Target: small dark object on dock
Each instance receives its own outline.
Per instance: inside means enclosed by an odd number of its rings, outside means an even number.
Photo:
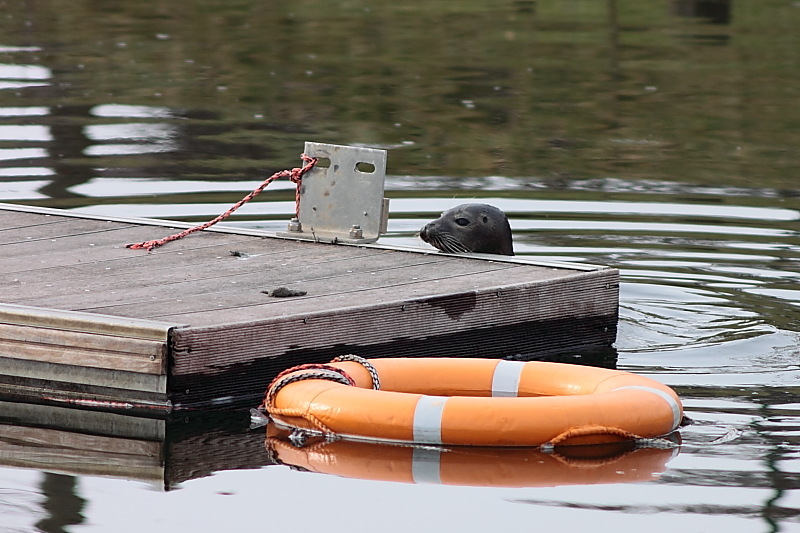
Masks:
[[[245,258],[249,257],[251,255],[244,252],[239,251],[235,250],[230,250],[230,255],[234,257]]]
[[[271,297],[285,298],[286,297],[294,297],[303,296],[307,295],[307,291],[302,290],[290,289],[286,287],[278,287],[268,291],[266,290],[261,292]]]

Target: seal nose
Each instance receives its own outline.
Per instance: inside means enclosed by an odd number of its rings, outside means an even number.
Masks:
[[[431,243],[431,239],[434,238],[438,230],[438,226],[437,221],[432,221],[423,226],[420,231],[420,236],[422,240],[426,242]]]

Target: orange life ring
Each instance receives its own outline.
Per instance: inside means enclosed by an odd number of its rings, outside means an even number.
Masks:
[[[369,360],[380,378],[381,390],[372,390],[373,378],[364,366],[356,362],[338,362],[330,365],[346,372],[356,387],[321,379],[309,379],[290,383],[268,397],[267,408],[273,420],[281,426],[320,432],[347,439],[440,445],[517,446],[592,444],[662,436],[674,431],[681,422],[683,413],[680,400],[672,389],[649,378],[622,371],[560,363],[526,362],[485,359],[398,358]]]
[[[409,483],[428,483],[463,486],[502,487],[535,487],[652,481],[665,471],[667,463],[679,453],[679,448],[637,448],[630,442],[591,446],[557,448],[556,452],[546,453],[536,448],[498,448],[457,447],[445,448],[404,446],[347,441],[309,443],[306,447],[297,447],[288,442],[285,436],[269,428],[266,443],[267,449],[276,462],[314,472],[349,478]],[[581,450],[580,454],[572,454],[572,450]]]

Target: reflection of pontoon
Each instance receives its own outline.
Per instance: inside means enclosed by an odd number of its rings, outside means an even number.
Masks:
[[[666,469],[666,465],[678,452],[678,448],[659,449],[647,448],[636,449],[633,442],[602,445],[557,448],[553,453],[545,453],[536,448],[482,448],[460,447],[449,448],[417,447],[345,441],[310,443],[302,448],[295,447],[282,437],[286,435],[270,426],[266,446],[276,462],[305,470],[351,478],[412,483],[435,483],[470,486],[524,487],[639,482],[655,479]]]
[[[179,417],[158,419],[40,405],[0,402],[0,466],[31,469],[70,475],[104,476],[149,482],[168,491],[184,481],[203,477],[222,470],[253,469],[273,464],[263,448],[263,431],[250,431],[248,418],[245,413],[208,414],[185,414]]]

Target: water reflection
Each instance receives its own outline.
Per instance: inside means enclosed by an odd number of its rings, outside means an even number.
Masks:
[[[658,478],[665,469],[668,462],[678,455],[678,447],[666,440],[663,448],[638,447],[633,441],[609,445],[560,447],[551,453],[546,453],[536,448],[486,448],[454,447],[450,448],[418,447],[341,441],[331,442],[309,442],[303,448],[293,447],[285,433],[281,433],[270,426],[266,446],[275,462],[299,470],[360,479],[410,483],[427,483],[466,486],[499,487],[526,487],[624,483],[650,481]]]
[[[37,65],[0,64],[0,90],[10,90],[37,87],[44,87],[50,85],[40,80],[49,80],[52,76],[50,69]]]
[[[0,79],[40,80],[48,79],[52,78],[52,72],[47,68],[36,65],[20,65],[0,64]]]
[[[48,157],[48,152],[43,148],[21,148],[15,149],[0,149],[0,161],[5,161],[19,159],[31,159]]]
[[[50,111],[49,108],[42,106],[38,106],[34,107],[0,107],[0,117],[11,117],[34,116],[41,116],[48,115]]]
[[[62,533],[66,531],[66,527],[83,523],[84,518],[81,512],[85,505],[86,501],[75,493],[77,480],[74,476],[51,473],[44,473],[41,488],[41,493],[45,500],[42,504],[42,509],[50,515],[36,523],[36,528],[45,533]]]
[[[36,125],[2,125],[0,128],[0,140],[5,141],[12,141],[23,142],[27,141],[36,142],[49,142],[55,140],[48,126]]]
[[[177,127],[164,124],[126,123],[124,124],[107,124],[85,126],[84,135],[92,141],[103,141],[118,140],[131,141],[131,144],[95,144],[84,149],[83,153],[88,156],[101,156],[157,153],[174,151],[178,148],[175,140],[177,133]]]
[[[90,110],[90,114],[94,116],[108,118],[117,118],[121,117],[130,118],[149,118],[153,119],[164,118],[174,118],[178,115],[165,107],[134,105],[108,104],[102,104],[94,107]]]

